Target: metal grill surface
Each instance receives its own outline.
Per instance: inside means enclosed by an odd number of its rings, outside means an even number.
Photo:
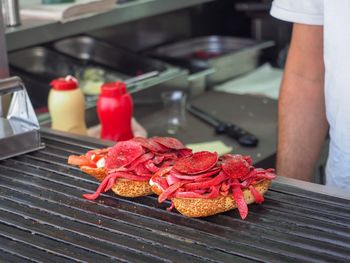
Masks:
[[[98,182],[71,166],[67,165],[67,157],[71,154],[82,154],[90,149],[102,147],[93,142],[43,133],[43,139],[47,147],[43,150],[6,160],[0,162],[0,261],[9,262],[194,262],[342,262],[350,262],[350,201],[300,189],[274,181],[263,205],[250,205],[248,218],[244,221],[239,218],[237,210],[202,219],[187,218],[175,212],[168,212],[164,209],[171,204],[158,204],[155,196],[132,199],[118,197],[111,193],[104,194],[96,201],[87,201],[82,198],[83,193],[92,192],[97,188]]]

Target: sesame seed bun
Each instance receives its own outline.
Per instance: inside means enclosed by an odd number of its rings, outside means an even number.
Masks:
[[[107,172],[106,168],[92,168],[88,166],[83,166],[79,168],[82,169],[80,170],[96,178],[97,180],[102,181],[106,177],[107,173]]]
[[[232,195],[224,196],[221,195],[216,198],[211,199],[197,198],[172,198],[173,203],[175,208],[182,214],[189,217],[205,217],[216,214],[228,211],[237,208],[237,205]],[[267,192],[270,184],[270,180],[265,180],[257,184],[253,185],[260,194],[263,195]],[[242,190],[246,204],[251,204],[255,202],[255,200],[249,189]],[[153,192],[159,195],[163,192],[161,189],[154,184],[152,187]]]
[[[156,184],[152,184],[154,185],[151,185],[151,189],[153,193],[157,195],[161,195],[162,191],[163,192]]]
[[[120,196],[127,197],[137,197],[149,195],[153,193],[150,186],[148,181],[135,181],[122,178],[119,178],[111,190],[115,193]],[[93,168],[86,166],[82,166],[81,169],[84,172],[96,178],[97,180],[102,181],[107,175],[107,169],[103,168]]]
[[[118,195],[125,197],[137,197],[149,195],[153,193],[150,186],[148,181],[134,181],[122,178],[121,178],[117,180],[116,184],[112,187],[112,191]]]

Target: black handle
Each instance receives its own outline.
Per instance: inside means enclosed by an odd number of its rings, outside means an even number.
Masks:
[[[227,128],[227,135],[237,140],[241,145],[249,147],[256,147],[258,143],[258,138],[252,134],[235,125],[231,124],[229,124]]]
[[[220,124],[216,126],[215,131],[217,134],[221,134],[225,133],[229,136],[236,140],[237,140],[237,142],[243,146],[250,147],[255,147],[257,146],[259,141],[257,137],[256,136],[237,126],[233,124],[229,124],[221,123]]]

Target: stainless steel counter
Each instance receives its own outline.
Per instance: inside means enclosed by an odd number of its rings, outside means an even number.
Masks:
[[[252,156],[254,163],[265,168],[274,167],[276,148],[277,105],[277,101],[271,99],[249,95],[240,95],[214,91],[209,91],[191,100],[192,105],[208,112],[223,121],[236,124],[257,136],[259,139],[259,143],[257,147],[245,147],[240,145],[233,139],[225,135],[219,135],[214,133],[214,128],[188,113],[187,114],[187,127],[174,136],[187,144],[198,143],[214,141],[218,140],[229,146],[233,147],[233,153],[238,153]],[[163,126],[163,122],[167,117],[166,112],[161,109],[154,113],[144,117],[140,116],[137,120],[144,126],[148,132],[149,136],[170,136],[165,133]]]
[[[39,20],[35,20],[22,18],[22,26],[11,28],[6,28],[6,38],[8,51],[11,51],[65,37],[92,30],[124,23],[143,18],[156,15],[181,9],[213,1],[213,0],[136,0],[128,3],[117,5],[113,10],[88,17],[80,18],[76,20],[64,23],[55,21]]]

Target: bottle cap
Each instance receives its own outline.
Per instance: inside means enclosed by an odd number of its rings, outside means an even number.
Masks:
[[[117,81],[119,82],[114,82],[104,83],[101,87],[101,95],[114,97],[116,96],[120,96],[126,93],[127,91],[126,84],[123,82]]]
[[[78,83],[77,79],[71,76],[67,76],[66,78],[60,78],[52,80],[50,84],[53,89],[56,90],[64,91],[77,89],[78,87]]]

